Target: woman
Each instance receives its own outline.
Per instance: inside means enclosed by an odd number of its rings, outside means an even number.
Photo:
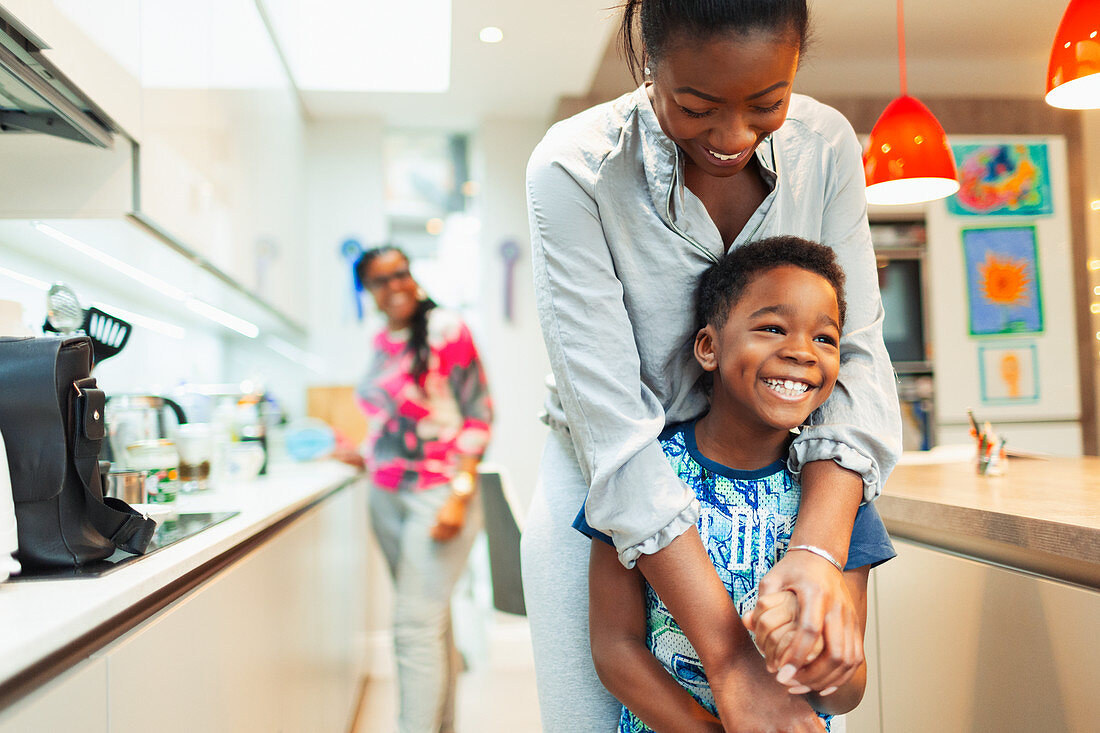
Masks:
[[[453,731],[456,658],[451,627],[450,598],[482,522],[476,488],[478,463],[488,443],[491,404],[482,367],[469,330],[457,314],[437,306],[419,287],[410,273],[408,256],[393,246],[382,246],[365,252],[356,263],[355,274],[386,318],[386,326],[374,339],[374,357],[356,394],[369,423],[364,455],[371,478],[370,507],[372,526],[393,577],[395,588],[394,629],[399,691],[399,730],[403,733],[446,733]]]
[[[780,233],[823,242],[834,249],[849,283],[849,316],[841,347],[844,358],[835,392],[793,443],[788,463],[803,478],[800,520],[791,542],[824,550],[787,554],[762,581],[760,595],[791,588],[799,599],[799,632],[770,663],[783,683],[820,690],[844,682],[863,660],[854,607],[830,558],[844,564],[857,505],[877,494],[900,452],[900,423],[891,365],[881,339],[882,312],[867,221],[860,147],[850,125],[836,111],[791,91],[809,27],[806,0],[628,0],[621,30],[630,61],[645,70],[645,83],[634,92],[552,127],[531,157],[527,183],[538,307],[556,384],[546,405],[551,427],[523,540],[524,577],[545,731],[578,730],[613,730],[619,705],[599,684],[588,655],[586,570],[589,543],[569,526],[583,503],[589,525],[612,536],[622,564],[639,567],[699,652],[725,724],[741,730],[799,729],[811,723],[775,718],[786,691],[756,653],[703,550],[694,526],[698,510],[689,489],[674,476],[656,440],[665,425],[694,418],[706,409],[692,355],[692,291],[700,273],[729,247]],[[635,58],[632,30],[640,25],[643,59]],[[808,663],[823,628],[827,652]]]

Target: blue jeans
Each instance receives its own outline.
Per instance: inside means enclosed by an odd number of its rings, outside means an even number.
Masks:
[[[429,534],[438,512],[452,492],[449,483],[427,489],[416,490],[403,487],[396,491],[371,486],[370,511],[373,530],[387,562],[395,586],[394,638],[399,700],[398,730],[402,733],[452,733],[454,729],[454,700],[459,659],[453,640],[450,600],[455,584],[462,573],[473,542],[482,527],[480,496],[475,496],[468,506],[466,522],[458,535],[447,542],[436,542]]]

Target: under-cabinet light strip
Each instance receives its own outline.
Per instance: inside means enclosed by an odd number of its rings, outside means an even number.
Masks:
[[[174,300],[184,303],[188,309],[210,320],[249,338],[256,338],[259,334],[259,327],[251,322],[215,307],[190,295],[183,290],[97,249],[41,221],[36,221],[31,224],[39,231],[89,257]]]
[[[176,339],[183,339],[186,335],[186,331],[181,327],[127,310],[114,305],[93,301],[92,305],[129,322],[134,325],[166,335]],[[44,292],[49,290],[50,283],[0,266],[0,275],[7,277]]]
[[[127,321],[133,325],[147,329],[178,340],[184,339],[186,335],[186,329],[148,316],[141,315],[114,305],[93,301],[92,305],[110,314]]]
[[[241,334],[249,338],[257,338],[260,329],[254,324],[195,298],[191,297],[184,302],[188,309]]]
[[[34,222],[33,226],[39,231],[87,256],[100,262],[146,286],[159,292],[177,301],[185,301],[188,296],[183,290],[114,257],[98,250],[73,237],[42,222]]]
[[[271,349],[293,362],[306,367],[318,374],[324,374],[327,365],[326,361],[317,355],[303,350],[280,338],[272,336],[268,336],[265,341],[266,345]]]
[[[11,270],[6,268],[0,267],[0,274],[32,287],[44,291],[48,291],[50,284],[44,281]]]

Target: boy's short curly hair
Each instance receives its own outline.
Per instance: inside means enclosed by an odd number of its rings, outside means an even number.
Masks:
[[[793,265],[822,276],[831,284],[836,293],[841,328],[845,321],[846,304],[844,294],[845,277],[832,248],[794,236],[777,236],[751,242],[740,247],[730,249],[722,258],[703,273],[696,288],[695,299],[696,331],[710,324],[719,328],[723,326],[731,310],[740,299],[745,289],[759,273],[784,265]]]

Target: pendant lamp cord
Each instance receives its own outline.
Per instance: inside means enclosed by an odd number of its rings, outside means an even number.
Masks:
[[[906,61],[905,46],[903,0],[897,0],[897,30],[898,42],[900,94],[903,96],[907,95]]]

